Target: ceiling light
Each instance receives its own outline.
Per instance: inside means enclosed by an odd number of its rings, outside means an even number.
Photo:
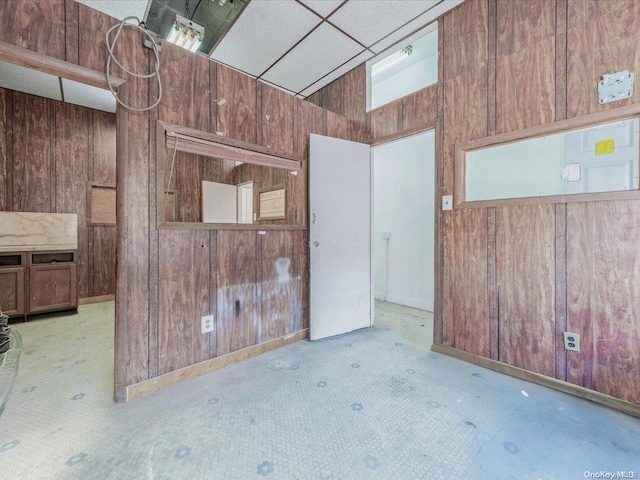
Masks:
[[[176,13],[176,15],[174,23],[166,39],[169,42],[173,43],[193,52],[197,51],[201,45],[204,38],[205,31],[203,27]]]
[[[413,49],[411,45],[410,45],[396,52],[377,63],[373,65],[371,70],[371,74],[374,75],[378,74],[384,71],[401,62],[411,55]]]

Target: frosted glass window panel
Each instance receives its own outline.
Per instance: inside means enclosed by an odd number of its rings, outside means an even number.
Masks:
[[[639,190],[639,122],[638,117],[596,126],[489,146],[475,150],[469,149],[464,152],[464,182],[465,202],[500,199],[523,198],[571,194]]]

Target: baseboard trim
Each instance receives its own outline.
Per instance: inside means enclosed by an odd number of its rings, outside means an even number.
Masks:
[[[296,342],[309,338],[309,329],[307,328],[297,332],[253,346],[224,355],[155,377],[151,379],[132,385],[126,387],[126,401],[142,397],[180,383],[220,369],[239,362]]]
[[[433,352],[440,353],[470,363],[508,375],[557,390],[601,404],[615,409],[632,416],[640,418],[640,405],[616,398],[581,386],[576,385],[517,367],[473,354],[448,346],[434,343],[431,348]]]
[[[86,305],[110,301],[114,301],[115,299],[115,294],[110,294],[112,295],[104,295],[100,296],[88,297],[78,299],[78,305]]]

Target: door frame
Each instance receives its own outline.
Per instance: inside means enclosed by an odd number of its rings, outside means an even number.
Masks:
[[[117,103],[116,112],[116,254],[115,336],[114,375],[114,399],[117,403],[126,401],[126,370],[127,364],[126,357],[128,341],[126,305],[127,278],[126,271],[126,210],[125,197],[127,161],[129,157],[128,146],[129,116],[126,110]],[[110,89],[104,73],[100,72],[26,49],[15,45],[0,41],[0,60],[106,90]],[[124,79],[111,75],[110,79],[112,87],[122,101],[128,104],[129,94],[128,82]]]

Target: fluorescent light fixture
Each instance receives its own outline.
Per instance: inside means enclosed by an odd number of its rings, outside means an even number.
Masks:
[[[182,47],[193,52],[197,51],[201,45],[203,40],[205,31],[203,27],[176,13],[176,17],[173,25],[166,39],[167,41]]]
[[[371,74],[376,75],[384,71],[401,62],[410,56],[412,52],[412,48],[410,45],[394,53],[377,63],[371,66]]]

